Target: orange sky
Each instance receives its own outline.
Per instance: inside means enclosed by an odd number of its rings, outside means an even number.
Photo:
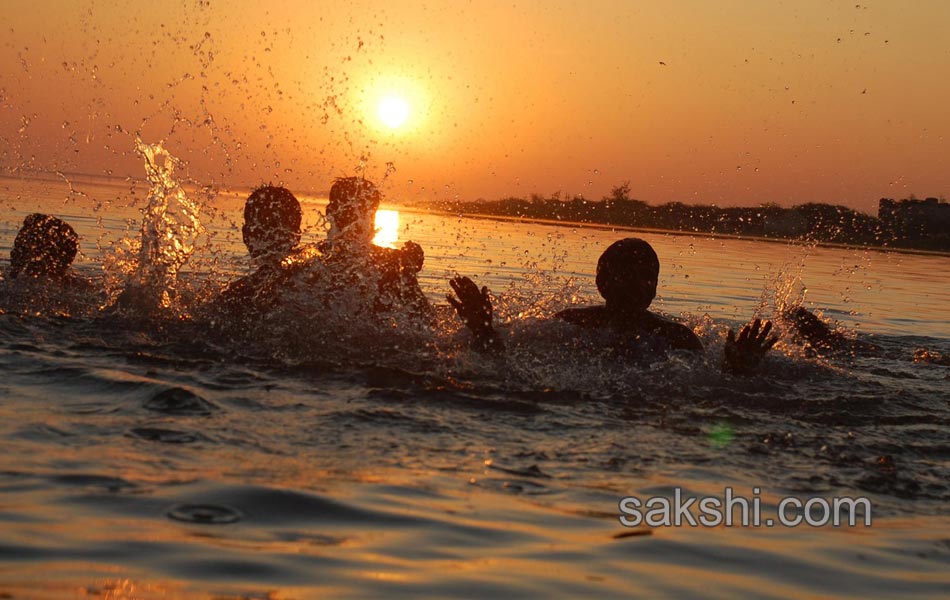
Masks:
[[[391,201],[460,196],[463,200],[556,192],[599,198],[620,181],[630,180],[633,196],[655,203],[672,201],[732,204],[831,202],[874,212],[879,197],[940,196],[950,191],[950,3],[940,0],[873,2],[696,0],[665,3],[600,0],[549,2],[377,2],[249,1],[157,1],[150,4],[99,0],[5,0],[0,6],[4,35],[0,47],[0,166],[142,176],[140,162],[132,150],[136,131],[148,142],[165,139],[170,151],[187,161],[190,176],[199,182],[241,187],[274,180],[299,191],[327,189],[330,178],[354,173],[365,156],[367,175],[379,181]],[[392,87],[407,97],[413,109],[403,130],[386,130],[372,112],[379,95]]]

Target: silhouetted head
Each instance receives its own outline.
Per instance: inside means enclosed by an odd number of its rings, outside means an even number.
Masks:
[[[64,276],[78,253],[78,236],[72,227],[65,222],[53,216],[35,213],[26,217],[22,226],[15,239],[11,253],[11,264],[9,275],[14,278],[18,275],[60,277]]]
[[[606,301],[609,308],[627,311],[645,311],[655,298],[659,271],[659,261],[655,252],[647,242],[638,238],[627,238],[615,242],[604,251],[598,262],[596,273],[596,282],[599,292]]]
[[[381,195],[373,183],[363,178],[356,177],[338,178],[331,187],[329,202],[326,211],[326,216],[331,226],[329,237],[345,236],[350,239],[357,239],[369,242],[375,235],[375,215],[381,200]]]
[[[785,319],[794,327],[800,336],[814,345],[818,345],[829,342],[834,334],[828,325],[813,313],[801,306],[785,309],[784,314]]]
[[[291,252],[300,242],[302,212],[299,202],[291,192],[285,188],[267,185],[260,187],[253,191],[246,201],[244,212],[243,239],[252,258],[257,258],[270,255],[282,258]]]

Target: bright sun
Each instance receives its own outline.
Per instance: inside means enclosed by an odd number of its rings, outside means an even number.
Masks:
[[[393,210],[379,209],[376,213],[375,218],[376,234],[373,241],[375,245],[392,248],[399,237],[399,211]]]
[[[396,96],[388,96],[381,100],[378,106],[378,115],[381,121],[390,128],[395,129],[403,125],[406,121],[409,115],[409,105],[403,98]]]

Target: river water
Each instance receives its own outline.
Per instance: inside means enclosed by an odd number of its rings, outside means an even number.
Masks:
[[[440,309],[443,323],[428,339],[328,340],[321,330],[292,323],[248,347],[231,347],[204,339],[180,319],[122,320],[90,304],[60,303],[6,287],[0,331],[0,598],[314,597],[856,597],[945,597],[950,587],[950,367],[912,362],[916,348],[950,353],[948,257],[645,233],[662,261],[656,310],[689,323],[707,346],[705,357],[631,365],[612,362],[594,347],[563,342],[564,327],[544,319],[567,305],[597,302],[592,273],[601,250],[631,232],[465,218],[401,209],[395,237],[420,243],[427,254],[421,285]],[[103,268],[115,244],[140,220],[148,186],[89,179],[0,179],[0,255],[5,258],[25,214],[48,211],[70,222],[82,237],[77,269],[105,287]],[[867,497],[874,524],[851,527],[623,527],[618,519],[621,497],[722,496],[726,487],[760,502],[772,517],[782,497]],[[873,356],[812,358],[785,335],[757,376],[739,379],[719,373],[725,330],[801,300],[848,333],[881,347]],[[200,296],[249,269],[240,240],[242,194],[189,192],[199,202],[204,232],[180,277]],[[497,326],[508,343],[504,356],[488,357],[466,350],[465,335],[443,305],[449,276],[468,274],[495,294]],[[322,239],[322,199],[304,197],[306,243]]]

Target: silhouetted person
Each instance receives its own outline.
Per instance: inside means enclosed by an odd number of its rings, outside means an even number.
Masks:
[[[409,316],[431,317],[432,310],[418,283],[417,274],[423,266],[424,252],[418,244],[407,240],[400,249],[380,247],[372,243],[376,234],[375,216],[381,201],[381,194],[373,183],[362,177],[349,177],[336,179],[331,188],[325,216],[330,225],[326,240],[319,245],[325,264],[364,281],[369,277],[379,277],[375,290],[367,289],[361,292],[374,295],[374,310],[378,312],[387,311],[403,311]]]
[[[806,353],[827,357],[838,356],[845,354],[856,356],[876,356],[881,354],[881,348],[875,344],[850,337],[834,329],[817,316],[800,305],[783,310],[783,317],[794,338],[803,345]],[[913,358],[914,362],[950,366],[950,356],[944,355],[936,351],[921,348],[915,351]]]
[[[95,314],[102,298],[94,293],[93,283],[87,278],[76,273],[72,266],[79,249],[79,238],[74,229],[61,219],[48,215],[35,213],[26,217],[14,240],[10,255],[10,265],[0,277],[0,313],[9,312],[13,314],[72,316]]]
[[[877,356],[881,354],[881,348],[875,344],[849,337],[831,328],[827,323],[800,305],[783,310],[783,316],[786,324],[790,329],[794,338],[803,345],[806,353],[826,357],[838,356],[845,354],[856,356]],[[913,358],[914,363],[927,363],[944,366],[950,366],[950,356],[936,351],[921,348],[914,351]]]
[[[89,283],[72,272],[71,266],[78,252],[78,236],[73,228],[65,222],[50,215],[35,213],[26,217],[21,228],[16,236],[10,255],[10,267],[7,274],[11,279],[24,278],[43,278],[67,284],[85,286]]]
[[[371,249],[372,241],[375,236],[375,215],[381,202],[381,194],[372,182],[362,177],[336,178],[330,189],[329,202],[326,208],[326,215],[330,228],[325,246],[332,249],[341,250],[346,247],[353,252],[358,252],[362,249]]]
[[[251,257],[260,262],[262,266],[278,264],[296,250],[301,238],[302,209],[298,200],[287,188],[268,185],[253,190],[244,204],[244,223],[242,227],[242,237]]]
[[[611,330],[620,334],[624,340],[638,342],[640,352],[663,353],[677,350],[701,352],[704,346],[690,328],[647,310],[656,295],[660,261],[651,246],[642,239],[628,238],[614,243],[604,251],[597,264],[596,285],[606,304],[590,307],[565,309],[554,317],[585,329]],[[476,344],[483,348],[499,347],[501,342],[492,326],[492,308],[487,288],[480,289],[468,277],[456,277],[450,283],[458,298],[448,297],[449,301],[475,336]],[[756,320],[742,329],[737,338],[730,329],[725,346],[723,369],[738,374],[747,373],[755,369],[765,354],[778,341],[776,336],[769,337],[772,325]]]
[[[596,287],[605,301],[604,305],[581,308],[570,308],[557,313],[555,317],[585,328],[610,328],[637,337],[643,336],[664,342],[668,350],[702,350],[701,342],[691,329],[647,310],[656,295],[660,265],[657,255],[648,243],[638,238],[627,238],[614,243],[604,251],[598,262],[596,270]]]
[[[826,323],[817,316],[801,306],[786,308],[782,313],[785,322],[789,327],[794,337],[803,344],[807,352],[822,355],[827,355],[843,351],[850,352],[854,350],[855,341],[834,330]]]
[[[266,311],[276,304],[282,291],[316,253],[300,248],[302,213],[300,203],[290,191],[282,187],[267,185],[255,189],[246,200],[242,233],[243,240],[251,257],[257,265],[255,272],[231,282],[214,303],[216,310],[228,312],[233,316],[252,311]]]

